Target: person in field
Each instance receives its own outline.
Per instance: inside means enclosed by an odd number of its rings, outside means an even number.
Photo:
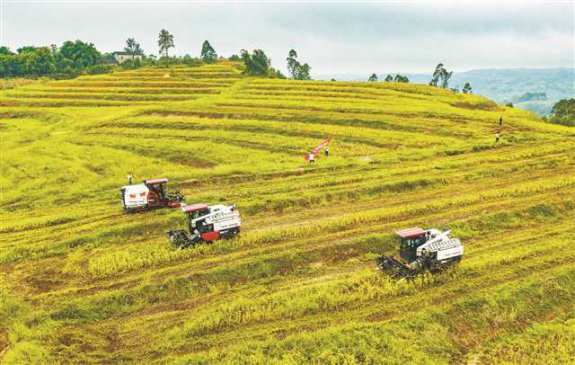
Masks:
[[[131,185],[133,184],[133,180],[134,178],[132,174],[133,173],[128,172],[130,173],[127,174],[128,184]]]
[[[324,150],[324,154],[326,158],[327,157],[329,156],[329,146],[326,146]]]
[[[499,126],[502,126],[502,122],[503,122],[502,116],[500,116],[499,121]]]
[[[500,139],[500,133],[498,130],[495,134],[495,143],[498,143]]]
[[[313,153],[310,153],[308,157],[309,162],[310,164],[315,162],[314,155]]]

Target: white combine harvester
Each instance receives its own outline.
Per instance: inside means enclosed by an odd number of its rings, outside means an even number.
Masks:
[[[167,232],[169,240],[173,245],[179,248],[185,248],[201,242],[211,242],[223,238],[228,238],[237,235],[240,231],[241,221],[239,213],[234,204],[228,206],[224,205],[217,205],[209,206],[205,204],[183,205],[182,210],[187,216],[190,235],[184,230],[173,230]]]
[[[439,270],[459,263],[463,255],[464,249],[459,239],[450,237],[451,230],[441,231],[433,228],[426,230],[416,227],[395,232],[398,237],[400,250],[399,257],[381,256],[378,260],[378,267],[389,275],[397,279],[404,278],[410,278],[426,270],[433,271]]]
[[[168,191],[167,186],[168,178],[161,178],[159,179],[148,179],[139,184],[123,186],[121,189],[122,204],[125,212],[131,212],[161,208],[165,207],[174,208],[180,207],[185,198],[179,191]]]

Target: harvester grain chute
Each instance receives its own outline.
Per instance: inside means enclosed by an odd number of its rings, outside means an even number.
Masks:
[[[459,239],[450,237],[451,230],[442,231],[434,228],[426,230],[417,227],[401,230],[396,232],[399,244],[399,257],[385,256],[378,257],[378,268],[380,269],[395,279],[412,278],[426,271],[438,271],[456,264],[460,262],[464,249]]]
[[[168,178],[162,178],[160,179],[148,179],[139,184],[123,186],[121,189],[122,204],[125,212],[132,212],[166,207],[175,208],[180,207],[185,198],[178,190],[168,190],[167,187]]]
[[[205,204],[182,205],[182,211],[186,214],[188,223],[189,233],[185,230],[172,230],[167,232],[168,239],[176,248],[186,248],[202,242],[212,242],[222,238],[230,238],[240,233],[241,220],[238,212],[234,204],[228,206],[224,205],[217,205],[209,206]]]

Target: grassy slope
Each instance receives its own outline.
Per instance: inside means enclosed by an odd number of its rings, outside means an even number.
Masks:
[[[304,82],[243,78],[234,63],[195,68],[135,71],[63,81],[30,84],[0,93],[0,125],[2,132],[2,187],[0,347],[4,363],[148,361],[163,363],[231,362],[330,363],[564,362],[573,355],[575,273],[572,240],[575,224],[574,130],[541,123],[522,110],[503,108],[477,96],[454,94],[426,86],[389,83]],[[190,250],[171,251],[163,232],[184,223],[179,210],[122,215],[118,193],[128,170],[143,178],[167,176],[179,185],[191,202],[237,202],[245,227],[240,238]],[[411,226],[451,226],[466,244],[466,257],[457,271],[408,283],[393,283],[374,268],[377,254],[394,251],[393,230]],[[305,164],[302,155],[327,135],[334,138],[329,159],[322,158],[312,167]],[[493,137],[500,114],[505,122],[501,144],[493,145]]]

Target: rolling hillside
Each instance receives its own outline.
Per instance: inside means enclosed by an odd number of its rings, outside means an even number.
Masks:
[[[554,104],[560,100],[575,97],[575,68],[555,68],[539,69],[517,68],[515,69],[480,69],[461,72],[455,72],[450,80],[450,86],[461,90],[466,82],[471,82],[473,93],[491,99],[501,104],[512,102],[515,107],[532,111],[542,115],[549,115]],[[320,79],[329,80],[333,78],[340,80],[368,80],[366,75],[337,75],[321,75]],[[412,83],[428,84],[432,77],[431,70],[429,74],[405,74]],[[387,74],[378,74],[379,79],[383,81]],[[393,71],[392,76],[398,73]]]
[[[573,241],[575,229],[575,130],[539,122],[529,112],[501,107],[476,95],[453,94],[437,88],[410,84],[273,80],[243,77],[238,63],[220,63],[193,68],[147,69],[61,81],[41,81],[0,93],[0,125],[2,133],[2,226],[0,230],[0,357],[5,364],[40,363],[264,363],[269,364],[342,363],[566,363],[575,356],[575,275]],[[119,191],[129,170],[137,179],[166,177],[186,195],[189,202],[236,203],[244,221],[240,237],[187,250],[172,250],[164,231],[185,225],[179,209],[123,215]],[[394,230],[415,226],[452,228],[465,244],[465,257],[457,270],[408,282],[393,282],[374,268],[377,255],[395,252]],[[322,157],[310,167],[302,156],[327,136],[333,137],[329,158]],[[501,143],[493,144],[499,116],[504,120]]]

